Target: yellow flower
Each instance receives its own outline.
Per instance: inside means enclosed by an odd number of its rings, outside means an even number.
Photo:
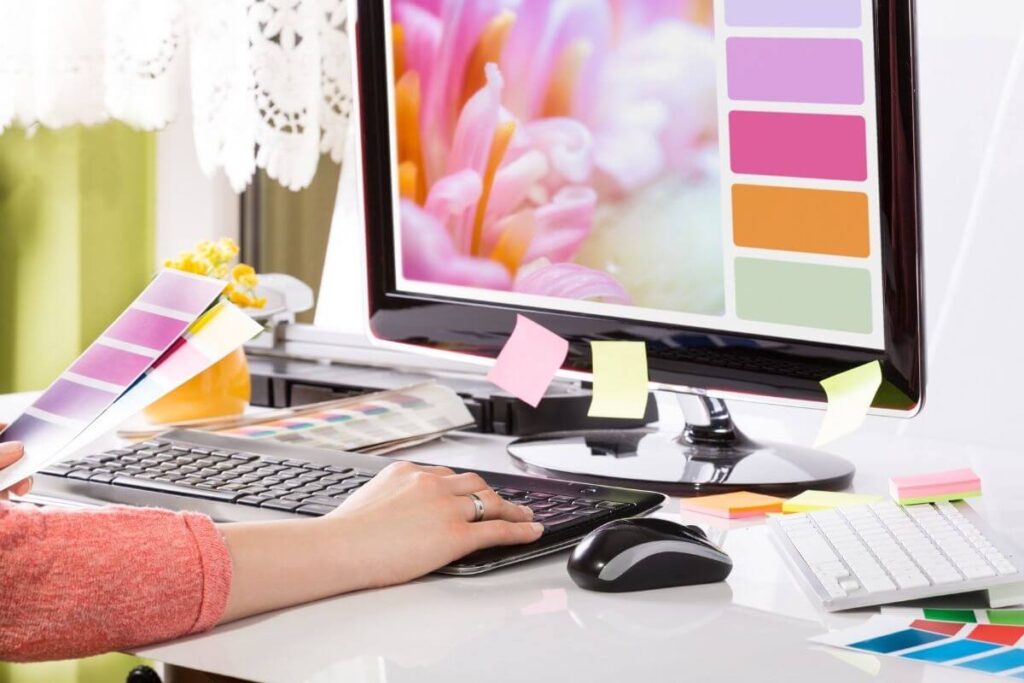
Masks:
[[[177,259],[164,260],[165,267],[224,280],[226,282],[223,296],[233,303],[242,307],[261,308],[266,305],[266,299],[256,296],[255,289],[259,283],[254,267],[244,264],[231,265],[239,253],[239,246],[231,238],[222,238],[216,241],[205,240],[198,243],[193,251],[181,253]]]
[[[231,272],[232,278],[238,280],[246,276],[254,275],[255,271],[253,267],[249,265],[240,263],[235,266],[234,267]]]

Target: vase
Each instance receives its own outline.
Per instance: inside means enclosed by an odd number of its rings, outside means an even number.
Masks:
[[[166,424],[220,417],[241,415],[248,405],[251,397],[251,379],[244,349],[239,348],[198,375],[146,408],[144,414],[151,422]]]

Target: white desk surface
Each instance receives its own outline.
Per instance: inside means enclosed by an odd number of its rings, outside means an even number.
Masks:
[[[799,589],[759,523],[725,527],[710,519],[687,515],[687,521],[704,525],[732,556],[736,567],[726,583],[628,594],[598,594],[576,588],[565,571],[566,553],[477,577],[428,577],[404,586],[347,595],[230,624],[201,635],[139,650],[137,654],[174,665],[258,681],[293,683],[308,681],[402,682],[499,681],[755,680],[780,681],[967,681],[981,678],[956,671],[900,660],[841,652],[807,643],[810,636],[864,620],[871,610],[831,615],[819,611]],[[892,425],[883,420],[831,448],[857,463],[856,491],[883,493],[888,475],[971,465],[984,481],[985,495],[976,505],[991,526],[1018,543],[1024,536],[1024,502],[1017,492],[1024,479],[1024,459],[1017,453],[896,436]],[[512,471],[500,438],[460,434],[404,454],[406,458],[487,470]],[[795,411],[778,412],[787,419],[785,428],[771,423],[772,408],[734,405],[734,413],[754,436],[788,436],[807,444],[820,417]],[[0,418],[12,416],[26,402],[24,396],[0,397]],[[678,501],[672,500],[658,515],[679,520]]]

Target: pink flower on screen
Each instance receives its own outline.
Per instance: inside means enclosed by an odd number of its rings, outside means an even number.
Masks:
[[[411,279],[559,297],[629,303],[631,297],[612,275],[573,262],[593,230],[598,201],[634,190],[670,169],[681,170],[696,156],[691,152],[715,127],[713,81],[710,110],[700,97],[666,87],[680,72],[658,67],[659,58],[680,60],[682,69],[705,70],[705,32],[680,20],[686,0],[393,0],[399,171],[404,274]]]

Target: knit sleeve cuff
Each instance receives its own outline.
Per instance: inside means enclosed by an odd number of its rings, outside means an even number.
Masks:
[[[189,633],[193,634],[205,631],[216,625],[222,617],[226,609],[232,579],[232,560],[225,541],[210,518],[196,513],[183,513],[184,521],[192,534],[199,552],[203,575],[203,591],[199,614]]]

